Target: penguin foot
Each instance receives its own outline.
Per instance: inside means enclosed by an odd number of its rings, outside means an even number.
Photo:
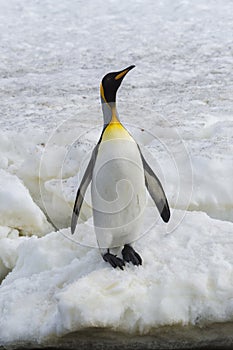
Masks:
[[[142,265],[142,260],[139,254],[129,245],[125,245],[122,251],[122,255],[124,260],[127,262],[131,262],[135,265]]]
[[[125,266],[125,265],[124,261],[120,258],[119,258],[115,255],[112,254],[108,252],[108,253],[105,254],[104,253],[103,258],[105,261],[110,263],[112,267],[117,268],[115,267],[119,267],[122,271],[123,270],[123,266]]]

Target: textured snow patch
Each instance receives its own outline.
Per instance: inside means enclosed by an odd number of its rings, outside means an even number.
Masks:
[[[47,221],[46,217],[36,204],[33,201],[28,190],[18,178],[17,176],[10,174],[4,170],[0,170],[0,225],[18,229],[23,234],[33,234],[42,235],[51,231],[52,229],[51,225]]]
[[[135,248],[143,257],[143,266],[137,267],[127,264],[124,271],[114,269],[103,261],[97,249],[84,247],[74,242],[69,229],[65,229],[51,233],[41,238],[31,237],[18,244],[20,238],[16,236],[13,238],[18,246],[17,250],[12,250],[12,255],[16,255],[14,268],[3,281],[0,290],[0,337],[3,344],[21,340],[41,341],[47,337],[61,335],[88,327],[104,327],[126,332],[145,334],[152,331],[154,327],[178,324],[206,324],[214,322],[233,321],[233,300],[232,296],[233,280],[233,260],[232,256],[233,234],[233,224],[209,218],[205,213],[193,212],[186,214],[182,222],[172,234],[164,234],[164,224],[160,220],[150,231],[136,243]],[[81,236],[93,235],[91,226],[87,223],[78,225],[78,231]],[[179,211],[174,211],[172,215],[180,217]],[[145,220],[151,220],[150,215]]]
[[[0,226],[0,281],[2,281],[9,272],[15,267],[18,256],[18,254],[17,250],[19,245],[26,239],[29,239],[26,237],[19,237],[19,233],[16,229],[12,229],[9,227]]]

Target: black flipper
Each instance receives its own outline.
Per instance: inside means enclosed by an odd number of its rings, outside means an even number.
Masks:
[[[103,259],[107,262],[111,264],[111,266],[115,268],[118,267],[122,270],[123,270],[123,266],[125,266],[125,265],[124,261],[120,258],[119,258],[115,255],[112,254],[108,252],[107,253],[103,255]]]
[[[99,142],[95,147],[92,153],[92,155],[83,177],[78,190],[77,193],[72,215],[71,226],[71,233],[73,234],[75,230],[80,212],[81,208],[87,188],[91,181],[92,177],[93,170],[95,163],[99,145]]]
[[[140,152],[143,164],[145,176],[145,183],[148,190],[157,207],[162,218],[165,222],[168,222],[170,218],[170,211],[167,199],[161,184],[158,178],[148,164],[143,156],[141,151],[139,147],[139,152]]]
[[[142,265],[142,260],[140,256],[129,244],[125,245],[122,251],[122,254],[124,261],[128,262],[132,262],[133,264],[139,266],[137,265]]]

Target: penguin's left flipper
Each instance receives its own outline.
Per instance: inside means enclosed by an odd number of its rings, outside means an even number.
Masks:
[[[140,256],[129,244],[125,245],[122,251],[122,255],[124,260],[127,262],[131,262],[135,265],[142,265],[142,260]]]
[[[139,147],[138,146],[142,161],[143,163],[145,178],[145,183],[148,190],[157,207],[162,218],[165,222],[168,222],[170,218],[170,211],[167,199],[162,186],[158,178],[153,171],[143,156],[141,151]]]
[[[103,255],[103,259],[107,262],[111,264],[111,266],[115,268],[118,267],[122,270],[123,270],[123,266],[125,266],[125,265],[124,261],[120,258],[119,258],[115,255],[112,254],[108,252],[107,253]]]
[[[71,223],[71,233],[73,234],[75,230],[80,213],[82,205],[87,188],[91,181],[92,177],[93,170],[95,163],[99,145],[99,142],[95,147],[92,153],[92,155],[85,172],[77,192],[76,198],[73,210],[72,218]]]

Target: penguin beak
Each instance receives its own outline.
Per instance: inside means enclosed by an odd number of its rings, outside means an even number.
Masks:
[[[115,77],[114,79],[116,80],[123,79],[126,74],[132,69],[135,68],[135,65],[132,65],[119,72],[118,73]]]

